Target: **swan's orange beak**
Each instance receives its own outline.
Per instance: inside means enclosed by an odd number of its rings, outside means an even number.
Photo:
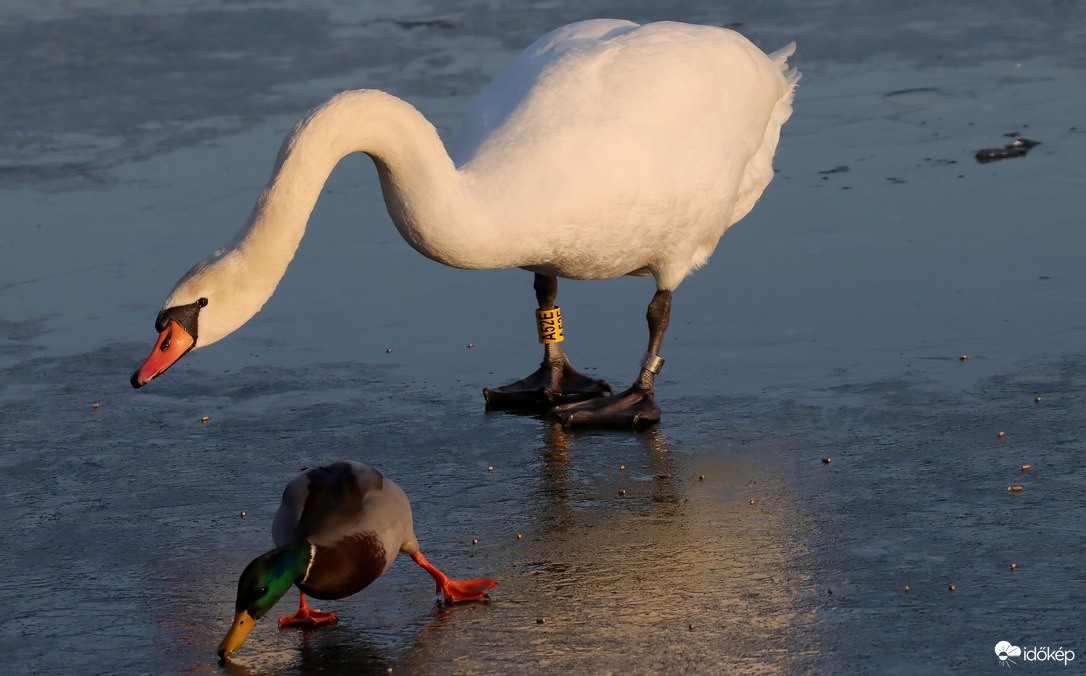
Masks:
[[[150,355],[137,371],[133,373],[131,380],[132,386],[138,389],[165,371],[175,363],[185,354],[194,347],[195,341],[190,334],[186,331],[175,321],[170,321],[164,330],[160,333],[155,346]]]

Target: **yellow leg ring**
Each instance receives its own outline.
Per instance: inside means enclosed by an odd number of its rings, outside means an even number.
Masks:
[[[536,313],[538,336],[540,344],[558,343],[564,340],[560,308],[555,308],[551,310],[536,309]]]

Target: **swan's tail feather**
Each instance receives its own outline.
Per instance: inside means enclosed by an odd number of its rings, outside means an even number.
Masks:
[[[794,67],[784,72],[786,80],[791,88],[794,88],[798,82],[801,78],[802,74],[797,68]]]
[[[797,45],[794,41],[767,55],[771,60],[776,63],[784,70],[786,60],[796,52]]]
[[[789,86],[793,88],[801,77],[801,72],[796,68],[789,68],[787,64],[787,59],[795,53],[797,45],[794,41],[775,51],[768,55],[771,61],[778,65],[784,74]]]

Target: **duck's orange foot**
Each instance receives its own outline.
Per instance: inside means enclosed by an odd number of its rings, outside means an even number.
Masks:
[[[487,579],[469,580],[452,580],[427,561],[421,552],[416,552],[410,556],[416,563],[422,567],[432,576],[436,583],[437,589],[443,593],[445,602],[452,602],[482,600],[487,597],[486,591],[499,585],[496,581]]]
[[[292,615],[279,618],[279,625],[281,628],[286,627],[296,627],[311,628],[323,624],[337,621],[336,615],[332,612],[323,612],[310,610],[306,612],[300,611]]]
[[[307,604],[303,593],[300,600],[299,609],[294,615],[279,618],[279,624],[280,628],[287,627],[296,627],[311,628],[323,624],[336,622],[337,618],[333,612],[324,612],[312,609]]]
[[[487,598],[486,591],[499,585],[496,581],[487,579],[467,580],[454,580],[448,579],[440,585],[446,602],[456,602],[482,600]]]

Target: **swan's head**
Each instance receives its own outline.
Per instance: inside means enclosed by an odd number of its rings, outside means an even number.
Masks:
[[[219,252],[194,266],[176,285],[156,319],[155,328],[159,335],[151,354],[132,375],[131,383],[134,388],[141,387],[163,373],[190,351],[213,343],[233,332],[259,311],[274,289],[274,282],[269,290],[259,283],[260,275],[250,270],[240,249]]]

